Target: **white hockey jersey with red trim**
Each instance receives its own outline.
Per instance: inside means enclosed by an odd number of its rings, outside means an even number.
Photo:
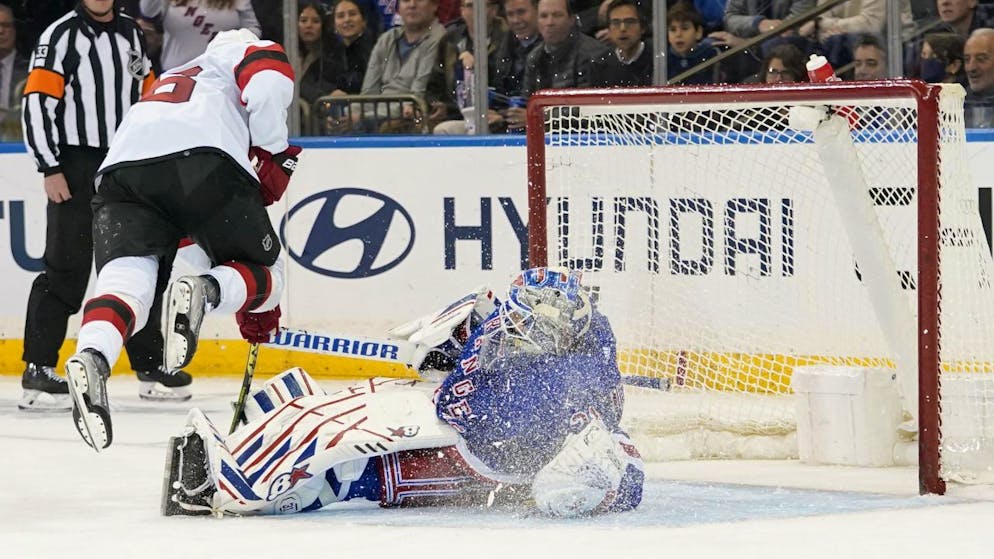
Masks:
[[[293,71],[281,46],[268,40],[258,42],[217,45],[188,63],[164,73],[147,91],[140,101],[131,108],[117,132],[99,172],[103,173],[114,167],[170,156],[189,150],[212,148],[223,151],[255,177],[248,153],[250,144],[275,154],[288,149],[287,110],[293,99]]]

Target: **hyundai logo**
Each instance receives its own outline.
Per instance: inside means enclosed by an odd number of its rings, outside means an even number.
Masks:
[[[305,268],[323,275],[347,279],[370,277],[384,272],[398,265],[412,250],[415,237],[414,223],[409,213],[394,200],[378,192],[357,188],[343,188],[324,191],[307,197],[291,209],[281,225],[281,234],[291,258]]]

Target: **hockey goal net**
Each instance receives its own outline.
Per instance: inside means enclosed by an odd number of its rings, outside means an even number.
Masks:
[[[894,379],[900,399],[900,410],[878,420],[893,422],[897,444],[912,445],[922,492],[943,493],[946,481],[994,482],[994,267],[978,210],[978,192],[969,175],[962,110],[963,88],[896,82],[612,90],[544,91],[532,97],[528,111],[530,257],[533,265],[563,265],[582,270],[616,331],[621,371],[655,387],[630,392],[625,422],[649,458],[792,458],[798,455],[797,377],[816,366],[864,371],[872,378]]]

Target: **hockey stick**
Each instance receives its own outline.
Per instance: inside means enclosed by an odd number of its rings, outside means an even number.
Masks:
[[[401,339],[391,338],[377,338],[338,333],[316,332],[280,327],[263,346],[335,356],[382,361],[404,366],[417,372],[415,364],[424,358],[428,348],[420,344]],[[664,391],[670,390],[670,378],[622,375],[622,382],[628,385]]]
[[[251,343],[244,372],[242,385],[237,399],[234,405],[234,413],[229,430],[229,434],[233,433],[241,422],[247,396],[250,390],[258,356],[260,344],[256,343]]]
[[[391,338],[378,338],[336,333],[312,332],[304,330],[281,327],[264,345],[275,348],[336,356],[380,361],[398,364],[413,369],[418,357],[423,357],[425,348],[420,344],[401,339]]]

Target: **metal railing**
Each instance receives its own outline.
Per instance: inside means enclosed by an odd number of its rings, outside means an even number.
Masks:
[[[375,134],[429,134],[429,126],[427,105],[423,98],[413,94],[398,94],[394,95],[363,95],[325,96],[319,98],[310,106],[303,105],[304,113],[302,122],[307,123],[304,132],[310,135],[329,136]]]

